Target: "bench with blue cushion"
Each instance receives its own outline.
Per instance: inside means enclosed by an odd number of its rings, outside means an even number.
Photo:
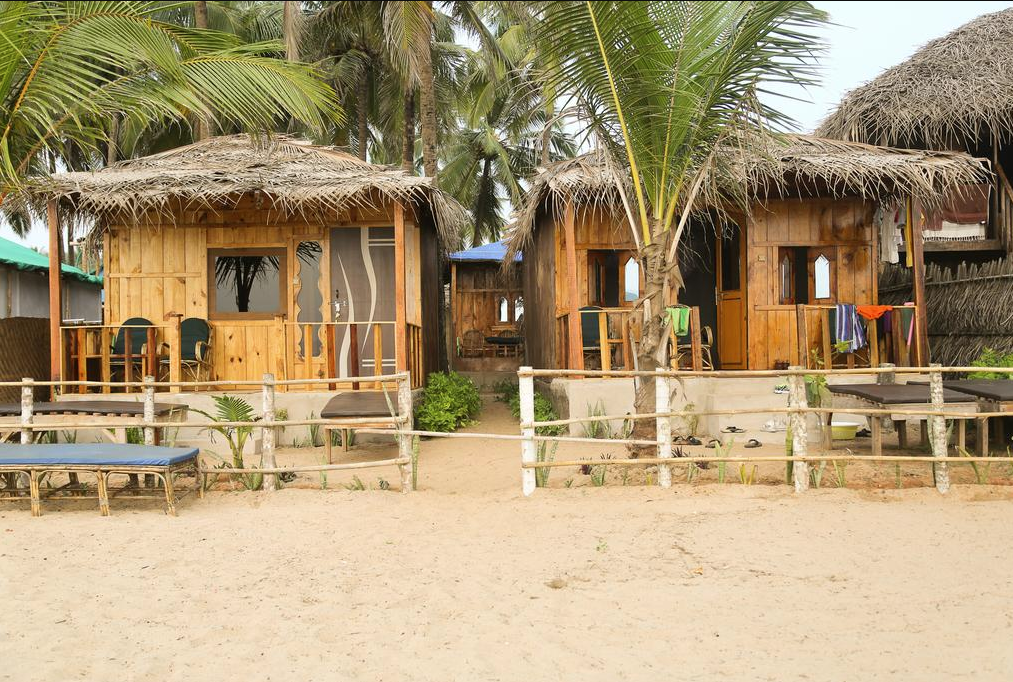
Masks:
[[[73,475],[70,484],[47,490],[47,497],[60,493],[69,493],[79,498],[88,496],[79,494],[87,491],[75,482],[76,473],[93,473],[96,478],[101,515],[109,515],[109,495],[108,480],[111,475],[125,475],[150,474],[162,481],[168,514],[175,515],[176,498],[174,478],[181,475],[192,475],[198,495],[204,496],[199,473],[199,450],[195,448],[154,446],[130,444],[86,443],[61,444],[0,444],[0,474],[9,474],[15,481],[18,474],[25,474],[29,480],[28,490],[34,517],[41,514],[40,478],[47,474],[64,473]],[[136,484],[113,490],[114,495],[127,492],[139,497],[151,497],[137,494],[142,491]],[[12,498],[25,490],[15,484],[3,490]]]

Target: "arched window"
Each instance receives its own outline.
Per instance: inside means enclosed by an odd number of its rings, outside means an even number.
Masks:
[[[629,302],[636,301],[640,296],[640,263],[631,255],[623,266],[624,301]]]
[[[509,302],[505,296],[500,296],[498,303],[497,321],[501,323],[509,322]]]
[[[780,273],[780,304],[789,304],[794,303],[793,286],[793,278],[791,253],[785,248],[779,267]]]
[[[813,276],[814,284],[814,299],[828,299],[832,297],[831,286],[831,265],[830,261],[824,254],[820,254],[814,261],[814,272]]]

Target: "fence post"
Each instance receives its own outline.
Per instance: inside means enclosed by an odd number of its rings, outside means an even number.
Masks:
[[[896,384],[895,364],[891,363],[882,363],[878,366],[886,371],[878,374],[876,382],[878,384],[889,385]]]
[[[21,444],[31,444],[33,441],[33,430],[29,428],[33,421],[34,405],[34,379],[29,377],[22,378],[21,401],[21,422],[22,428],[20,434],[20,440]]]
[[[275,418],[275,376],[271,373],[264,373],[263,378],[263,425],[262,434],[263,468],[275,468],[275,431],[273,425]],[[263,490],[268,491],[273,491],[277,489],[277,474],[265,474],[263,481]]]
[[[659,367],[656,371],[655,385],[656,395],[655,412],[660,415],[656,419],[656,431],[657,455],[659,459],[672,459],[671,423],[669,414],[670,410],[670,391],[668,377],[664,375],[665,370]],[[658,468],[658,483],[663,488],[671,488],[671,467],[667,464],[660,464]]]
[[[155,421],[154,399],[154,376],[148,375],[144,377],[144,396],[143,419],[145,424],[144,431],[144,445],[151,446],[155,445],[155,432],[154,428],[148,425]]]
[[[403,494],[413,491],[413,482],[414,464],[412,452],[413,437],[404,432],[413,430],[413,412],[410,374],[402,374],[397,381],[398,392],[397,397],[398,404],[397,413],[399,421],[398,428],[402,433],[398,436],[399,459],[407,459],[410,463],[399,465],[401,476],[401,490]]]
[[[532,370],[530,366],[520,367],[518,374],[519,384],[520,416],[522,441],[521,446],[522,465],[536,462],[536,444],[534,440],[535,431],[532,425],[535,419],[534,408],[534,390]],[[530,496],[536,489],[536,470],[522,466],[522,491],[525,496]]]
[[[798,366],[788,368],[795,373],[789,375],[789,406],[792,410],[789,416],[790,425],[792,432],[792,464],[793,480],[795,492],[803,492],[809,488],[809,475],[808,466],[805,460],[807,453],[807,436],[806,413],[800,410],[807,407],[807,402],[804,375],[800,373],[802,368]]]
[[[946,440],[946,431],[945,418],[940,416],[934,416],[927,419],[930,429],[930,440],[933,457],[946,457],[948,448]],[[944,390],[940,363],[931,363],[930,368],[930,394],[933,410],[937,412],[944,411]],[[947,493],[950,485],[947,465],[945,461],[933,463],[935,486],[940,493]]]

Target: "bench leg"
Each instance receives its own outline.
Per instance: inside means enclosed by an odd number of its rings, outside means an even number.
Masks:
[[[342,429],[342,448],[344,452],[348,452],[350,449],[350,439],[351,429]]]
[[[101,516],[107,517],[110,516],[110,512],[108,494],[108,473],[100,470],[97,473],[98,496]]]
[[[900,449],[907,449],[908,445],[907,421],[901,420],[895,420],[894,424],[898,437],[898,441]]]
[[[29,476],[29,482],[31,506],[31,514],[33,517],[37,517],[41,516],[41,503],[39,487],[39,475],[37,471],[30,471]]]
[[[977,425],[978,429],[977,433],[976,454],[979,456],[988,456],[990,451],[989,442],[988,418],[979,418],[977,421]]]
[[[879,416],[870,416],[871,436],[871,441],[872,455],[877,457],[882,455],[882,418]]]
[[[165,489],[166,507],[167,514],[173,516],[177,516],[175,502],[176,502],[171,472],[166,472],[163,474],[158,475],[163,481]]]
[[[194,477],[197,494],[199,499],[204,499],[205,495],[204,485],[205,477],[201,472],[199,458],[194,460]]]
[[[967,420],[963,419],[959,419],[957,422],[957,447],[959,448],[958,452],[966,452],[966,426]]]
[[[326,459],[328,464],[333,464],[332,451],[332,442],[333,432],[330,428],[325,428],[324,431],[325,449]]]

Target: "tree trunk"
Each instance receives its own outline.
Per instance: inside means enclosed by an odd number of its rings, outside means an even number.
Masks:
[[[286,0],[283,4],[283,37],[285,45],[286,59],[290,61],[299,61],[300,58],[299,49],[302,16],[300,12],[300,2],[292,0]]]
[[[642,371],[653,371],[660,368],[667,368],[669,364],[669,327],[663,314],[665,307],[671,301],[666,301],[666,282],[681,281],[677,263],[665,264],[665,241],[660,239],[642,248],[640,254],[645,264],[645,288],[643,297],[650,312],[642,322],[641,342],[637,348],[638,369]],[[654,379],[641,377],[640,386],[635,395],[635,412],[642,414],[655,412],[656,399]],[[656,436],[656,422],[652,418],[635,422],[632,438],[643,440],[654,440]],[[633,456],[654,449],[647,446],[635,446],[630,448]],[[673,286],[672,293],[678,290]]]
[[[546,103],[546,123],[542,132],[541,145],[541,152],[540,165],[544,168],[551,162],[550,143],[553,125],[552,120],[555,114],[555,109],[552,102]]]
[[[194,11],[195,27],[199,29],[208,29],[208,6],[206,0],[197,0],[194,4]],[[195,133],[195,137],[197,141],[203,140],[210,137],[210,124],[202,117],[197,122]]]
[[[414,89],[409,87],[405,93],[404,114],[404,125],[402,159],[402,165],[403,169],[414,175],[415,161],[415,96]]]
[[[368,107],[368,69],[363,69],[357,85],[358,147],[358,155],[364,162],[367,158],[368,119],[367,121]]]
[[[478,201],[474,208],[473,217],[477,219],[486,215],[485,199],[487,194],[482,190],[488,182],[491,174],[491,159],[487,158],[483,162],[483,168],[481,177],[479,182],[478,197]],[[476,246],[481,245],[484,229],[489,226],[479,224],[476,219],[473,229],[472,245]],[[490,234],[490,238],[497,236]]]
[[[431,50],[421,50],[419,57],[419,71],[420,85],[419,89],[420,105],[422,146],[424,170],[426,176],[433,178],[433,185],[438,187],[437,138],[438,132],[436,114],[435,89]],[[428,5],[431,11],[433,3],[429,0]],[[431,41],[431,26],[430,28],[430,43]]]
[[[110,125],[108,137],[106,159],[106,165],[112,165],[117,161],[119,152],[118,145],[120,123],[119,114],[113,113],[110,118]]]

